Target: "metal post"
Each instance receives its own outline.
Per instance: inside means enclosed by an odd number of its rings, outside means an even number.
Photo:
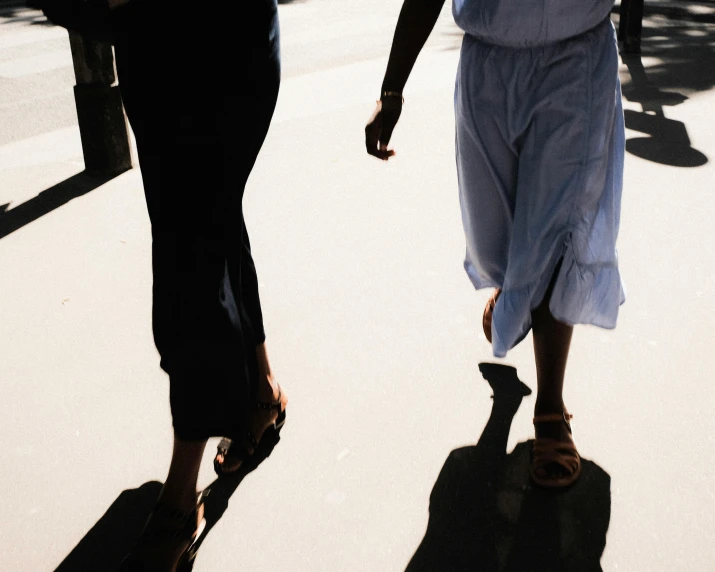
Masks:
[[[128,128],[124,112],[119,88],[115,83],[114,57],[111,45],[89,40],[74,32],[69,32],[70,42],[77,85],[74,88],[75,99],[84,157],[86,171],[96,173],[106,174],[119,173],[132,168],[131,149]]]

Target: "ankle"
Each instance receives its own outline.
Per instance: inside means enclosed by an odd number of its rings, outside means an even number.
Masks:
[[[544,399],[540,400],[537,398],[534,409],[534,415],[542,415],[560,413],[565,410],[563,399]]]
[[[170,508],[189,513],[196,507],[198,495],[197,492],[182,490],[176,490],[165,485],[160,494],[158,501]]]
[[[268,358],[267,351],[267,347],[265,342],[256,347],[256,357],[260,376],[270,377],[272,376],[272,372],[270,363]]]

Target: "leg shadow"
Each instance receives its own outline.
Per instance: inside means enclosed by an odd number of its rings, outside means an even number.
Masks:
[[[54,572],[111,572],[118,569],[122,561],[136,543],[152,510],[158,499],[163,484],[156,481],[149,481],[138,488],[123,491],[106,512],[56,569]],[[204,499],[206,526],[201,536],[193,545],[188,563],[181,568],[181,572],[191,572],[198,550],[210,531],[220,519],[228,507],[229,500],[245,477],[253,471],[269,456],[279,439],[276,435],[272,440],[261,441],[259,448],[253,456],[234,476],[217,479],[203,491]]]
[[[74,199],[84,195],[98,188],[118,175],[119,173],[108,175],[97,175],[83,171],[43,191],[35,197],[8,211],[8,205],[0,205],[0,240],[26,225],[40,218]]]
[[[121,561],[131,548],[141,532],[148,516],[157,500],[162,487],[160,482],[150,481],[137,488],[123,491],[106,512],[57,568],[54,572],[72,572],[111,571],[117,569]]]
[[[604,550],[610,515],[610,477],[594,463],[584,460],[582,476],[574,486],[565,491],[549,491],[530,485],[529,470],[532,441],[520,443],[507,455],[506,448],[511,423],[524,397],[532,392],[519,380],[515,368],[494,364],[482,363],[480,370],[493,389],[493,406],[489,419],[477,444],[452,451],[442,469],[430,497],[430,516],[425,536],[405,572],[453,572],[470,570],[523,572],[542,571],[601,571],[600,558]]]

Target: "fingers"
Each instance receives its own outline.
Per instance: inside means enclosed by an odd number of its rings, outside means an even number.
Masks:
[[[387,148],[387,144],[385,144],[381,143],[379,149],[380,158],[382,158],[386,160],[390,157],[394,156],[397,153],[392,149],[388,150]]]
[[[393,150],[388,150],[386,143],[380,143],[381,129],[378,121],[366,125],[366,151],[371,155],[382,160],[386,160],[396,154]]]
[[[399,118],[399,112],[395,113],[393,109],[389,106],[383,107],[384,102],[378,101],[377,106],[365,129],[366,147],[367,153],[382,160],[386,160],[395,155],[395,151],[386,149],[388,144],[398,118]]]

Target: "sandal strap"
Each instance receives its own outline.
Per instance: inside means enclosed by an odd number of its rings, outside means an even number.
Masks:
[[[535,440],[532,447],[534,454],[539,455],[563,454],[570,455],[578,455],[575,445],[571,443],[560,441],[553,439],[541,438]]]
[[[196,523],[199,506],[204,502],[202,497],[197,504],[197,507],[191,511],[185,511],[168,506],[160,501],[156,503],[146,527],[142,534],[144,540],[150,538],[162,540],[170,540],[191,539],[196,531]],[[153,519],[158,517],[162,520],[158,522]]]
[[[245,435],[250,445],[255,450],[258,446],[259,442],[258,440],[253,433],[249,430],[247,430]]]
[[[549,464],[556,464],[561,466],[573,474],[577,471],[581,463],[580,456],[576,448],[573,444],[545,438],[535,440],[532,448],[532,452],[534,459],[534,465],[537,470],[543,468]]]
[[[564,421],[568,425],[570,425],[570,421],[573,417],[566,409],[562,413],[548,414],[534,416],[533,423],[547,422],[551,422]]]
[[[228,438],[222,438],[217,447],[217,454],[221,454],[225,456],[230,449],[232,444],[232,440]]]
[[[220,441],[217,447],[217,454],[221,454],[225,458],[230,456],[238,460],[244,461],[251,457],[251,456],[259,444],[258,440],[250,430],[246,430],[244,436],[246,441],[240,441],[224,438]],[[249,450],[249,447],[254,450]]]
[[[160,501],[158,501],[153,510],[154,513],[172,520],[184,522],[196,514],[196,509],[189,511],[184,511],[167,505]]]
[[[257,409],[266,410],[278,409],[280,411],[282,400],[281,401],[282,395],[282,390],[279,384],[279,387],[278,385],[279,393],[276,401],[272,402],[268,402],[256,401],[255,405]]]

